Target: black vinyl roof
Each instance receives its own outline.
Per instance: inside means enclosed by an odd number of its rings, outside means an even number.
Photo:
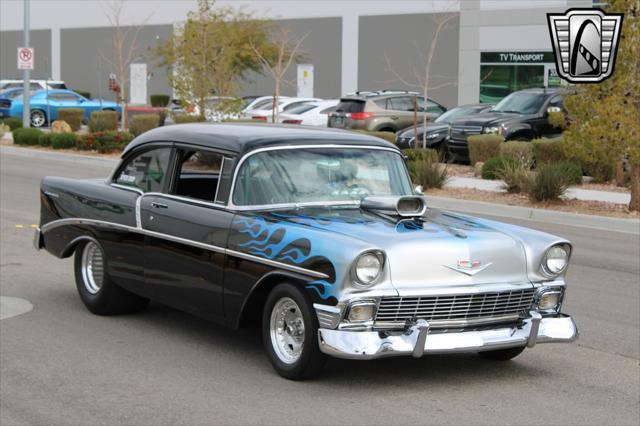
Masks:
[[[304,145],[340,144],[387,147],[392,149],[396,146],[380,138],[354,132],[335,129],[307,127],[303,126],[253,123],[191,123],[171,125],[156,128],[144,133],[133,140],[124,150],[123,156],[140,146],[155,142],[180,142],[203,147],[217,149],[232,153],[242,154],[265,147],[291,145],[295,146]]]

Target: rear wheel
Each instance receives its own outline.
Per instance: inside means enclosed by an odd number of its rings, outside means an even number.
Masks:
[[[512,359],[516,357],[522,353],[525,349],[524,345],[523,347],[518,347],[499,350],[487,351],[479,352],[479,355],[483,357],[483,358],[500,361],[507,361]]]
[[[46,115],[44,111],[38,110],[32,110],[30,114],[30,118],[31,126],[35,128],[39,128],[45,125],[47,121]]]
[[[301,380],[309,378],[317,374],[322,369],[327,357],[320,351],[318,343],[318,321],[305,294],[295,286],[289,283],[283,283],[274,288],[269,295],[266,302],[262,320],[262,327],[263,341],[271,362],[276,371],[283,377],[294,380]]]
[[[118,287],[110,278],[107,271],[107,261],[102,248],[96,240],[80,243],[76,249],[74,263],[76,286],[81,299],[87,308],[93,313],[99,315],[111,315],[137,312],[144,309],[148,305],[149,300]]]

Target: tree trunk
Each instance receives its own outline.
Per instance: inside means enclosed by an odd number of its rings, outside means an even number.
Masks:
[[[413,95],[413,122],[414,142],[414,147],[417,148],[418,139],[417,138],[417,97]],[[410,145],[409,148],[411,147]]]
[[[632,164],[631,173],[631,198],[629,206],[629,211],[640,211],[640,163]]]
[[[618,160],[616,163],[615,171],[615,175],[616,185],[619,187],[625,187],[624,164],[622,160]]]

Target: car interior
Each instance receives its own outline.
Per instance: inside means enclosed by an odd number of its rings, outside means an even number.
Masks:
[[[214,202],[218,185],[220,170],[222,163],[222,156],[218,154],[201,151],[183,151],[180,158],[178,178],[175,184],[175,194],[209,202]]]

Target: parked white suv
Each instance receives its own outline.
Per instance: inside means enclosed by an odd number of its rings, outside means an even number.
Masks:
[[[67,89],[65,82],[56,80],[30,80],[30,91],[43,90],[47,88],[47,85],[49,89]],[[0,80],[0,91],[6,90],[14,88],[22,88],[25,80],[16,80],[6,79],[4,80]]]

